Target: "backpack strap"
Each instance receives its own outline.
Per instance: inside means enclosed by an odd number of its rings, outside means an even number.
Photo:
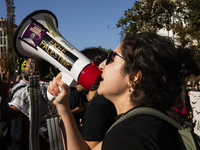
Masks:
[[[147,107],[138,107],[140,108],[136,108],[132,110],[128,113],[119,119],[111,126],[107,132],[108,133],[111,129],[112,128],[117,124],[122,121],[126,119],[135,115],[141,115],[141,114],[154,116],[162,119],[163,120],[164,120],[175,126],[176,128],[181,129],[185,129],[182,126],[172,119],[159,111],[155,109]]]
[[[186,129],[174,120],[169,117],[166,115],[155,109],[147,107],[138,107],[140,108],[136,108],[131,111],[116,121],[110,128],[107,132],[106,134],[117,124],[126,119],[135,115],[141,115],[141,114],[145,115],[149,115],[157,117],[171,124],[177,128],[178,130],[178,134],[181,136],[178,136],[180,143],[181,149],[184,149],[197,150],[195,142],[193,137],[190,131]]]

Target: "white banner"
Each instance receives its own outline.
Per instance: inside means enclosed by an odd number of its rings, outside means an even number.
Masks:
[[[200,92],[195,91],[191,91],[190,94],[190,103],[192,108],[193,114],[193,122],[197,121],[196,122],[196,126],[195,124],[194,131],[195,133],[200,136]]]

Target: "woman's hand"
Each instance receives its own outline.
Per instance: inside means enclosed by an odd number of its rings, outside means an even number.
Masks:
[[[68,98],[70,93],[70,89],[68,85],[61,80],[62,76],[62,73],[59,73],[50,83],[47,90],[48,90],[49,93],[55,96],[54,100],[53,98],[53,103],[56,105],[61,104],[65,105],[68,104]],[[60,86],[60,90],[59,88]]]

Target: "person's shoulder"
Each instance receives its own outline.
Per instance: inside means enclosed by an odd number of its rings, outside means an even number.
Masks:
[[[27,86],[20,88],[17,92],[16,90],[16,94],[15,93],[13,97],[15,97],[15,95],[18,95],[18,97],[20,97],[27,96],[29,93],[29,88],[28,90],[29,86],[30,85],[25,85]]]
[[[173,126],[165,121],[159,118],[153,116],[147,115],[136,115],[122,121],[113,127],[109,132],[107,136],[114,138],[118,135],[121,139],[122,141],[126,141],[128,139],[130,143],[141,142],[147,144],[154,144],[156,143],[151,143],[151,141],[156,141],[158,147],[162,147],[161,149],[166,146],[165,150],[166,148],[171,149],[175,143],[176,145],[178,141],[177,133],[177,129]],[[120,142],[116,139],[115,143],[116,141]],[[150,141],[147,139],[151,139]]]
[[[137,131],[142,132],[146,134],[152,134],[166,132],[166,131],[170,133],[175,132],[177,130],[174,126],[167,122],[162,119],[159,118],[154,116],[149,115],[145,115],[141,114],[139,115],[135,115],[122,121],[116,125],[116,128],[127,128],[133,131]],[[162,130],[165,129],[164,131]]]
[[[21,78],[20,82],[14,85],[11,91],[11,94],[16,88],[21,87],[25,87],[30,84],[28,83],[22,79]]]

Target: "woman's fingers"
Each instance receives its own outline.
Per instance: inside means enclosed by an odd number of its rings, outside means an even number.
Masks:
[[[50,83],[47,89],[50,94],[54,96],[57,95],[58,91],[59,93],[59,89],[57,83],[57,79],[55,78],[54,77],[52,81],[50,81]]]
[[[64,102],[69,100],[67,100],[70,92],[70,89],[68,85],[61,80],[62,76],[62,74],[60,73],[51,81],[50,82],[50,83],[47,90],[48,90],[48,91],[51,95],[55,96],[54,99],[53,98],[55,104],[60,103],[66,103]]]
[[[61,80],[59,81],[58,79],[57,83],[61,89],[61,92],[63,92],[63,94],[68,94],[69,96],[70,89],[68,85],[64,82]]]
[[[59,81],[57,82],[61,90],[61,92],[55,97],[54,102],[55,105],[60,104],[64,104],[64,105],[68,103],[68,98],[70,91],[70,89],[68,85],[62,81]]]

